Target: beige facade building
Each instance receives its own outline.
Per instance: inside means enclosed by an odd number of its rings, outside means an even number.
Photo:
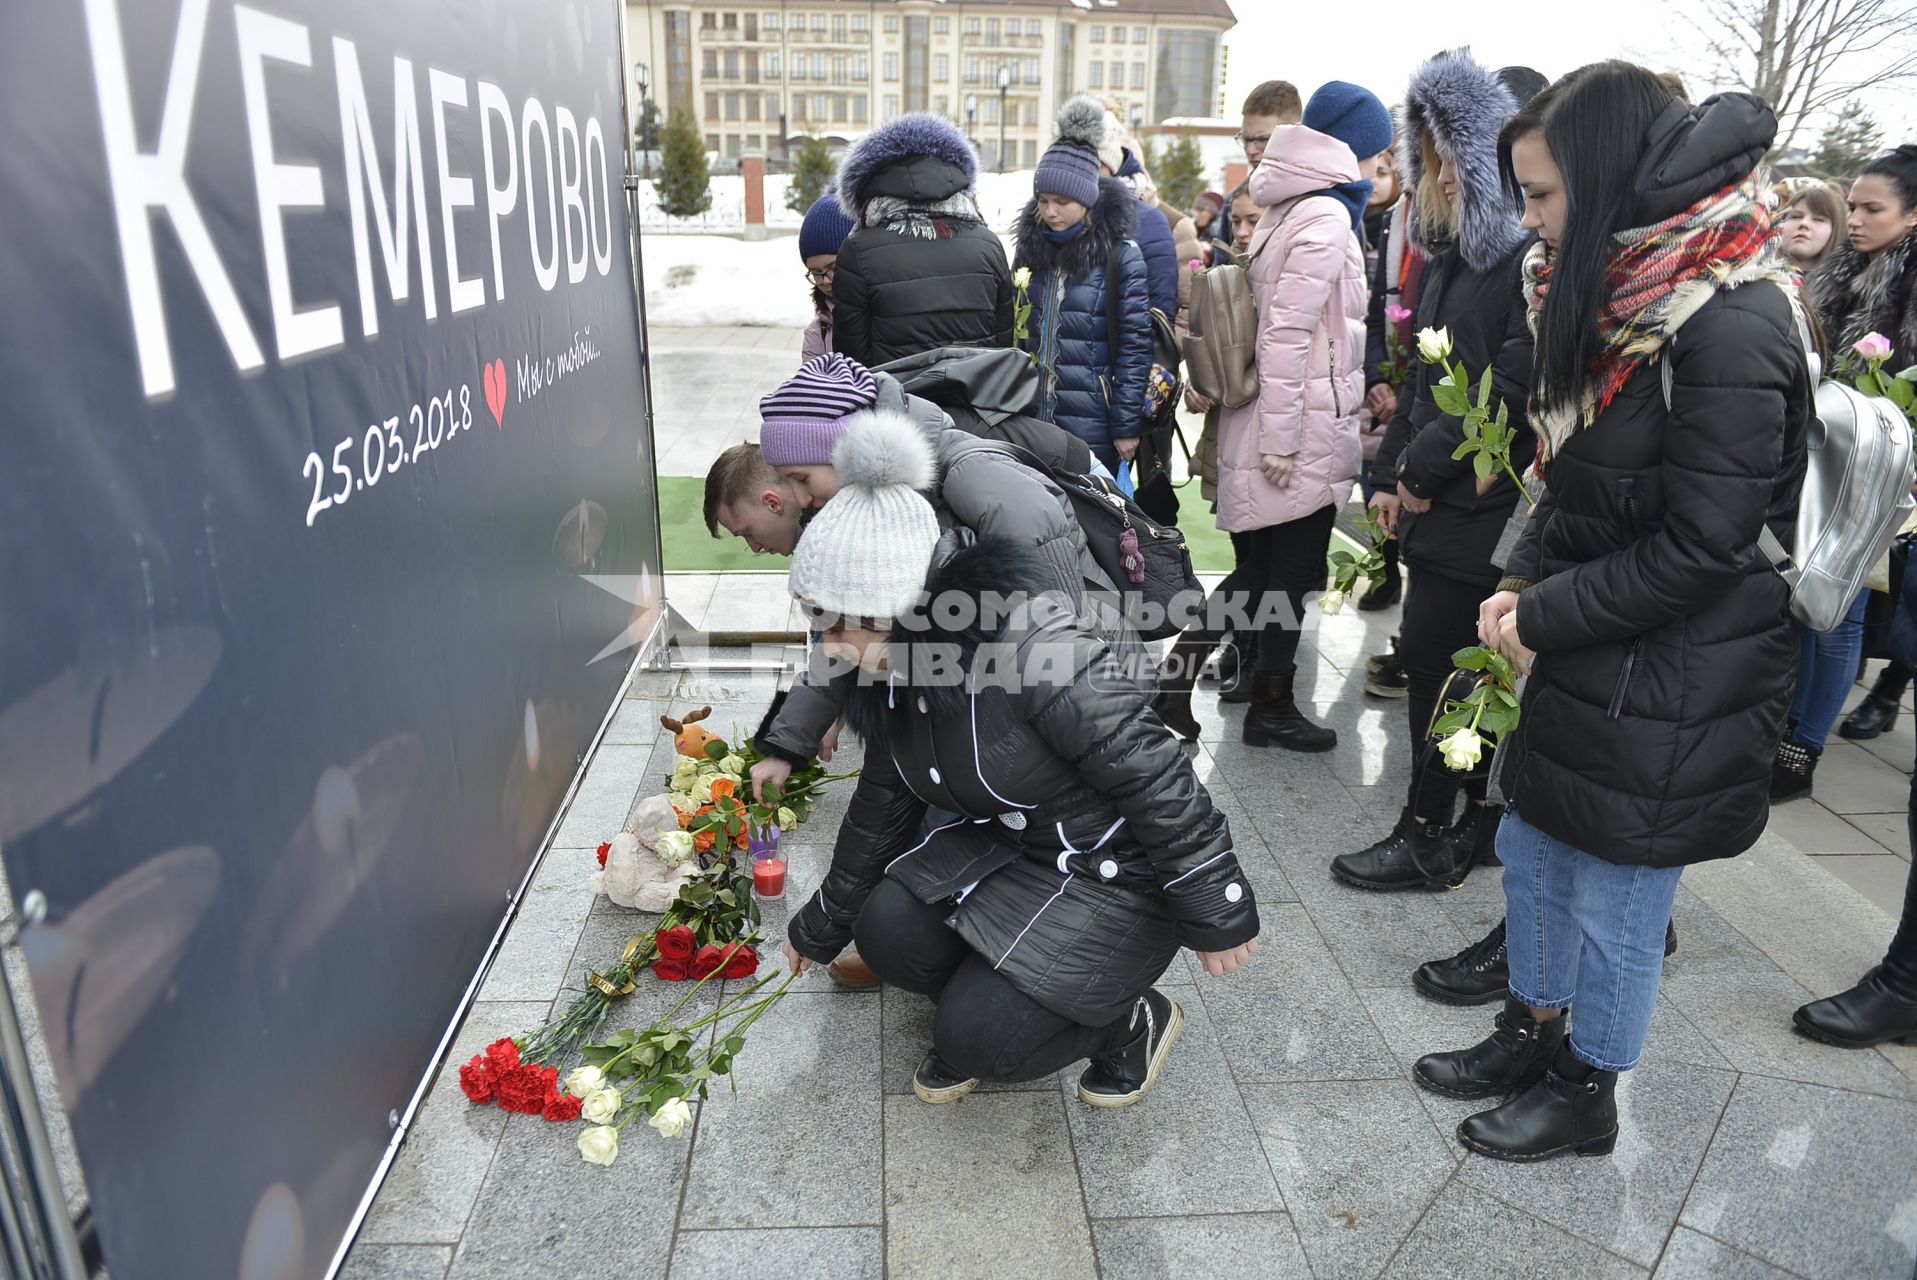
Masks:
[[[1019,0],[1015,3],[975,3],[970,0],[803,0],[753,4],[743,0],[645,0],[627,5],[634,107],[645,96],[661,111],[688,110],[696,115],[709,150],[723,156],[782,153],[782,145],[811,132],[841,144],[906,111],[930,111],[951,118],[974,139],[986,168],[1030,168],[1052,136],[1052,120],[1061,101],[1079,91],[1096,93],[1117,102],[1127,123],[1150,125],[1171,117],[1209,117],[1223,114],[1224,34],[1236,22],[1227,0]]]

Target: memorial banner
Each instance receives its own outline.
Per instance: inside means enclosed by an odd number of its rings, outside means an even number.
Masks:
[[[13,901],[44,893],[48,914],[21,942],[111,1271],[120,1279],[322,1276],[657,612],[660,550],[628,218],[620,6],[613,0],[11,0],[0,21],[0,339],[8,409],[0,447],[0,843]]]

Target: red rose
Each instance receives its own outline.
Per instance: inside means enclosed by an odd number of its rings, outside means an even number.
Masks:
[[[652,964],[651,969],[656,976],[666,981],[684,981],[690,976],[690,967],[686,961],[662,957]]]
[[[599,866],[602,868],[606,867],[611,846],[610,842],[603,842],[597,848],[597,858]]]
[[[472,1103],[484,1105],[494,1100],[495,1086],[486,1059],[480,1055],[476,1056],[459,1069],[459,1086]]]
[[[727,958],[725,949],[713,944],[708,944],[699,948],[691,962],[691,976],[696,979],[703,979],[716,974],[724,967]]]
[[[759,958],[755,950],[742,942],[736,942],[726,947],[724,963],[719,971],[719,977],[726,979],[744,978],[756,972],[759,962]]]
[[[513,1039],[509,1037],[496,1041],[486,1048],[485,1057],[495,1071],[506,1071],[520,1066],[520,1059],[518,1047]]]
[[[567,1094],[554,1094],[547,1098],[544,1105],[543,1115],[546,1120],[554,1122],[566,1122],[580,1119],[583,1099]]]
[[[696,937],[688,926],[681,925],[658,932],[655,939],[655,946],[660,957],[689,963],[693,958],[696,947]]]

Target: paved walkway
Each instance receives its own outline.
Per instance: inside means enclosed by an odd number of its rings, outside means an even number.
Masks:
[[[1670,962],[1644,1065],[1619,1087],[1625,1135],[1611,1157],[1515,1167],[1463,1155],[1452,1129],[1472,1109],[1414,1088],[1407,1067],[1419,1054],[1479,1038],[1490,1014],[1424,1002],[1407,983],[1413,965],[1480,937],[1502,910],[1495,874],[1447,894],[1367,895],[1332,882],[1325,861],[1388,827],[1403,789],[1402,706],[1361,696],[1362,656],[1377,649],[1390,620],[1348,613],[1308,639],[1302,665],[1320,713],[1341,732],[1338,750],[1316,758],[1247,749],[1237,742],[1238,711],[1201,699],[1197,769],[1232,822],[1238,854],[1260,895],[1264,947],[1248,972],[1212,981],[1181,960],[1165,980],[1190,1020],[1158,1091],[1141,1107],[1105,1114],[1080,1105],[1068,1077],[984,1090],[954,1106],[927,1108],[909,1093],[909,1074],[926,1044],[930,1005],[901,992],[841,993],[815,972],[754,1030],[739,1063],[738,1093],[714,1096],[684,1140],[631,1132],[613,1169],[585,1166],[573,1150],[577,1128],[468,1106],[444,1071],[374,1208],[346,1274],[460,1280],[530,1277],[1077,1277],[1785,1277],[1908,1280],[1917,1248],[1917,1049],[1842,1053],[1795,1036],[1788,1018],[1797,1002],[1845,987],[1881,955],[1892,920],[1839,876],[1851,859],[1894,858],[1911,745],[1907,726],[1880,749],[1836,748],[1818,777],[1823,806],[1794,805],[1748,856],[1687,871],[1675,914],[1681,949]],[[636,799],[656,791],[672,757],[658,714],[712,703],[719,727],[755,723],[773,689],[770,677],[645,673],[615,718],[455,1047],[455,1064],[495,1037],[532,1026],[650,918],[596,901],[585,887],[596,844],[618,830]],[[851,787],[825,801],[793,850],[793,902],[819,879]],[[644,1024],[677,996],[649,979],[616,1013],[615,1025]],[[785,914],[775,907],[765,925],[776,940]]]

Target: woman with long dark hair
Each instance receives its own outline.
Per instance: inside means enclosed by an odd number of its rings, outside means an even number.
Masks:
[[[1789,546],[1802,479],[1813,383],[1797,327],[1795,279],[1776,250],[1754,175],[1777,130],[1772,109],[1750,94],[1721,94],[1693,110],[1647,69],[1614,61],[1580,69],[1545,92],[1507,130],[1511,168],[1540,241],[1526,254],[1525,283],[1537,339],[1531,415],[1548,489],[1479,620],[1480,636],[1529,672],[1520,724],[1499,754],[1508,809],[1497,833],[1507,904],[1510,992],[1490,1038],[1468,1049],[1423,1057],[1413,1071],[1421,1086],[1459,1098],[1514,1097],[1461,1123],[1458,1137],[1472,1151],[1508,1161],[1609,1153],[1618,1139],[1616,1079],[1638,1064],[1660,986],[1666,927],[1683,867],[1748,850],[1765,828],[1770,757],[1783,727],[1795,647],[1785,583],[1754,550],[1765,527]]]
[[[1369,890],[1405,889],[1466,874],[1495,834],[1497,814],[1487,801],[1484,773],[1465,784],[1465,814],[1452,825],[1460,787],[1457,775],[1445,767],[1416,768],[1456,650],[1472,643],[1479,604],[1500,579],[1493,555],[1519,495],[1501,472],[1480,481],[1470,458],[1453,456],[1464,439],[1464,420],[1439,409],[1434,390],[1442,371],[1422,364],[1412,371],[1372,467],[1373,503],[1387,527],[1394,527],[1415,584],[1406,595],[1397,652],[1409,679],[1408,717],[1413,783],[1393,830],[1364,849],[1335,856],[1330,865],[1339,880]],[[1518,277],[1526,240],[1519,202],[1500,180],[1496,138],[1519,103],[1506,81],[1459,50],[1440,54],[1415,71],[1406,94],[1401,144],[1406,183],[1415,198],[1407,235],[1428,257],[1415,324],[1421,329],[1444,329],[1452,336],[1453,357],[1475,379],[1488,370],[1515,434],[1512,463],[1519,470],[1529,465],[1534,447],[1526,413],[1533,345]]]
[[[1812,280],[1812,288],[1834,345],[1842,350],[1872,332],[1893,342],[1887,369],[1902,370],[1917,362],[1917,230],[1917,145],[1906,144],[1868,165],[1851,189],[1846,241]],[[1842,1047],[1864,1047],[1897,1039],[1917,1043],[1917,870],[1912,870],[1900,924],[1883,961],[1852,988],[1798,1009],[1794,1022],[1806,1035]],[[1887,698],[1891,709],[1877,718],[1887,728],[1917,655],[1917,588],[1907,567],[1892,637],[1893,664],[1858,713]],[[1914,781],[1910,801],[1910,832],[1917,850],[1917,785]]]

